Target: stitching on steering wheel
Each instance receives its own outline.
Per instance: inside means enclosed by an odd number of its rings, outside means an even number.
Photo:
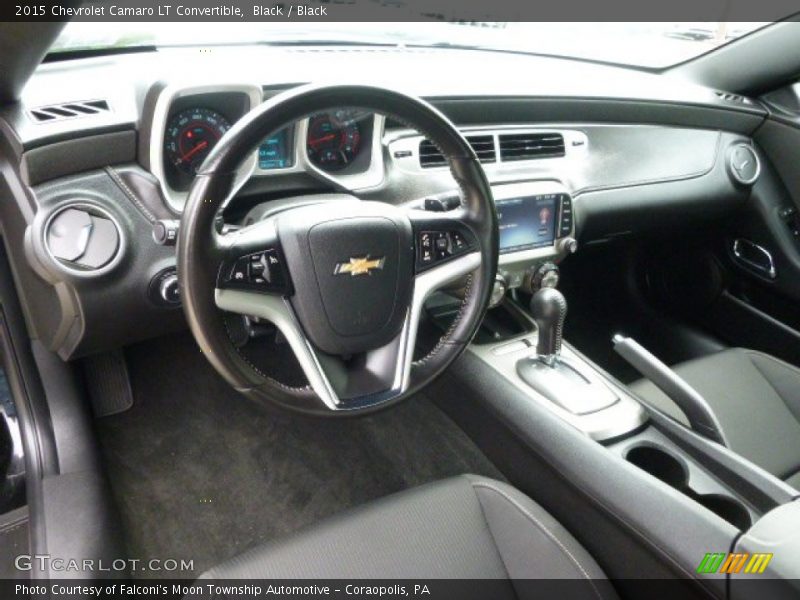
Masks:
[[[446,332],[441,337],[435,346],[426,356],[412,363],[413,366],[422,366],[436,355],[447,342],[448,338],[455,330],[463,317],[466,308],[469,303],[469,296],[473,282],[473,277],[471,273],[468,277],[464,297],[461,303],[458,314]]]
[[[280,381],[266,374],[253,363],[248,357],[243,354],[233,341],[232,334],[225,318],[222,319],[222,320],[231,346],[239,357],[257,374],[268,381],[269,383],[287,391],[296,392],[306,391],[311,389],[310,385],[300,387],[296,386],[291,386]]]

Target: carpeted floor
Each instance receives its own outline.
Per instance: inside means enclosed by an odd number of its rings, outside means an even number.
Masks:
[[[237,394],[213,371],[189,335],[178,335],[135,346],[126,352],[135,401],[132,410],[97,420],[97,429],[110,479],[122,518],[131,558],[193,559],[195,572],[178,574],[187,578],[262,542],[276,538],[329,515],[403,489],[448,476],[468,472],[503,478],[489,461],[454,423],[422,395],[366,419],[320,420],[277,413],[255,405]],[[137,576],[159,576],[143,570]]]

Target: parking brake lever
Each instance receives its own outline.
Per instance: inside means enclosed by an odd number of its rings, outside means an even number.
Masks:
[[[623,358],[671,399],[675,402],[688,418],[691,428],[701,435],[724,446],[728,445],[719,422],[710,407],[701,394],[667,365],[631,338],[616,334],[613,338],[614,350]]]

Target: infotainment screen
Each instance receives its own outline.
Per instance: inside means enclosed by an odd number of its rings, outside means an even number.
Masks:
[[[555,227],[558,208],[558,194],[549,194],[505,199],[496,201],[499,222],[500,252],[507,252],[548,246],[553,244],[555,237]]]
[[[284,128],[263,141],[258,150],[258,165],[260,169],[265,170],[281,169],[293,166],[293,156],[291,151],[290,128]]]

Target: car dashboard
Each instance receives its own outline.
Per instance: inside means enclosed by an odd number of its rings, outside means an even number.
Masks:
[[[241,47],[210,57],[179,50],[44,64],[17,105],[0,114],[0,151],[7,166],[3,180],[3,221],[18,225],[4,236],[9,257],[27,306],[30,326],[49,348],[70,359],[110,349],[183,326],[172,245],[155,243],[152,231],[172,227],[179,219],[194,176],[219,139],[254,107],[305,81],[337,82],[336,61],[349,60],[356,82],[388,86],[422,96],[456,123],[482,164],[493,190],[500,223],[499,279],[504,289],[529,288],[546,267],[589,245],[646,233],[691,220],[719,219],[740,205],[757,177],[737,177],[735,152],[749,152],[759,165],[749,135],[764,118],[763,108],[746,99],[734,105],[713,91],[652,74],[560,59],[452,50],[395,49],[370,52],[320,48],[306,51]],[[221,231],[244,227],[286,206],[325,201],[342,194],[429,210],[448,210],[459,202],[458,189],[440,152],[426,137],[390,116],[363,111],[354,97],[351,106],[333,106],[266,135],[236,172],[234,191],[220,215]],[[418,260],[436,262],[455,250],[458,239],[420,241]],[[110,90],[102,83],[110,74],[125,71],[124,84]],[[458,75],[466,61],[474,61],[476,77],[468,82]],[[510,68],[520,75],[512,80],[502,75]],[[241,66],[265,63],[273,69]]]

